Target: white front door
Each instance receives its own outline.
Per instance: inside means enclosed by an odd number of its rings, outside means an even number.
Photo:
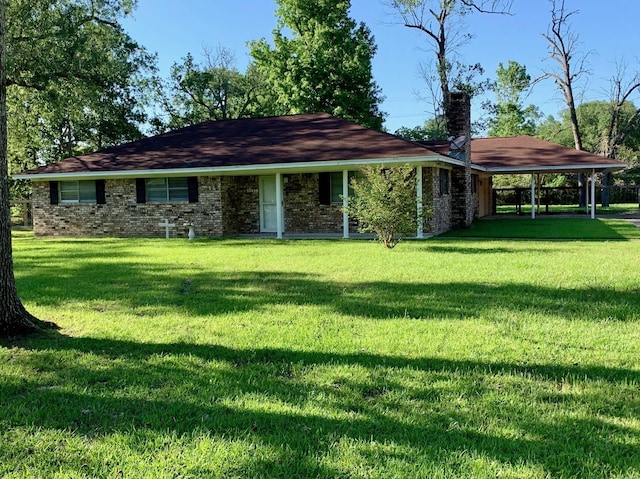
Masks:
[[[277,208],[276,179],[275,174],[271,176],[261,176],[259,179],[260,215],[260,232],[277,232]]]

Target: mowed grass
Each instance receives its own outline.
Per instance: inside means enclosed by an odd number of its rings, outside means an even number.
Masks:
[[[475,222],[470,228],[454,230],[443,235],[443,237],[456,238],[468,237],[475,238],[530,239],[571,240],[619,240],[640,239],[640,228],[628,221],[623,219],[558,218],[538,217],[534,220],[529,217],[486,219]]]
[[[619,215],[623,214],[634,215],[640,215],[640,205],[637,203],[623,203],[611,204],[607,207],[603,207],[596,202],[596,213],[598,216]],[[571,205],[549,205],[547,213],[547,207],[542,204],[537,214],[547,215],[546,214],[570,214],[583,215],[586,217],[590,215],[590,210],[583,206]],[[501,214],[516,214],[516,205],[497,205],[497,212]],[[530,215],[531,207],[530,203],[521,205],[521,215]]]
[[[569,241],[438,238],[404,242],[391,252],[369,241],[327,241],[96,239],[34,239],[29,233],[17,232],[13,242],[18,290],[30,311],[62,328],[48,336],[2,343],[0,354],[0,478],[46,478],[460,478],[631,478],[640,476],[640,240]],[[497,236],[501,223],[493,222]]]

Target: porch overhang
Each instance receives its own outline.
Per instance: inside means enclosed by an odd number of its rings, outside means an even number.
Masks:
[[[14,179],[42,181],[63,180],[127,179],[136,178],[171,177],[198,176],[241,176],[329,172],[334,171],[355,170],[365,166],[378,165],[409,165],[413,167],[446,164],[454,166],[464,166],[464,162],[453,158],[436,154],[431,155],[408,157],[396,157],[365,159],[335,160],[311,162],[305,161],[281,163],[227,166],[214,167],[125,170],[40,173],[24,173],[13,175]]]

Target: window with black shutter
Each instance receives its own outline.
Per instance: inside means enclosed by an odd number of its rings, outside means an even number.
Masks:
[[[146,203],[146,180],[142,178],[138,178],[137,180],[136,178],[136,202],[139,203]]]
[[[319,203],[322,205],[331,205],[331,173],[319,173]]]
[[[189,203],[196,203],[199,201],[198,178],[196,177],[188,177],[188,199]]]
[[[95,189],[96,203],[99,204],[105,204],[106,202],[106,184],[105,180],[96,180],[95,183]]]
[[[49,182],[50,194],[50,204],[55,205],[59,204],[59,200],[58,183],[57,181],[51,181]]]

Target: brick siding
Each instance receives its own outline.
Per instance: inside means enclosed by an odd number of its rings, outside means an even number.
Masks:
[[[33,182],[33,213],[34,232],[36,236],[89,237],[165,237],[165,229],[157,225],[165,219],[177,226],[170,228],[170,237],[186,237],[189,229],[183,226],[185,222],[195,222],[197,236],[222,237],[221,192],[219,177],[199,177],[199,203],[136,203],[136,190],[135,179],[115,179],[106,181],[105,190],[106,204],[50,204],[49,189],[49,182]]]
[[[177,226],[170,228],[170,237],[187,237],[188,229],[183,223],[195,222],[196,237],[218,237],[260,233],[259,175],[247,176],[198,177],[199,202],[193,203],[136,203],[136,179],[106,179],[105,190],[106,204],[50,204],[48,181],[33,181],[33,223],[35,236],[84,237],[165,237],[165,229],[157,225],[165,219]],[[310,233],[323,234],[343,234],[341,204],[320,205],[319,175],[315,173],[283,174],[283,189],[285,233],[296,234]],[[423,167],[423,202],[432,214],[424,222],[424,232],[436,234],[449,230],[452,225],[452,195],[440,195],[438,167]],[[356,221],[350,218],[350,234],[358,231]]]

